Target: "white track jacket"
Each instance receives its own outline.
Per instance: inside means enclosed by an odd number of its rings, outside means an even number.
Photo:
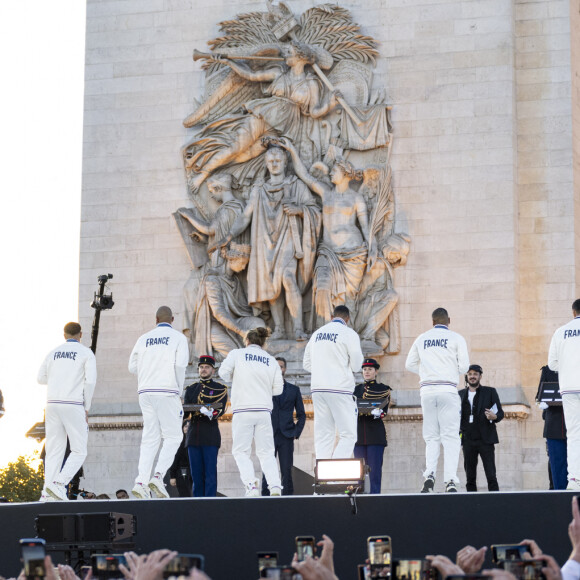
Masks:
[[[420,376],[421,394],[444,392],[456,393],[461,374],[467,373],[469,366],[469,359],[466,341],[461,335],[450,330],[445,325],[435,325],[433,328],[422,334],[415,340],[409,352],[405,365],[406,369]]]
[[[552,370],[558,372],[560,392],[561,394],[568,393],[580,393],[580,317],[577,317],[570,322],[556,330],[552,338],[549,351],[548,367]]]
[[[258,345],[251,345],[242,349],[235,349],[229,352],[226,358],[221,364],[219,370],[219,377],[232,384],[231,393],[231,405],[232,413],[258,411],[271,411],[273,407],[273,401],[272,397],[282,394],[284,382],[279,364],[274,357],[269,354]]]
[[[130,373],[138,375],[138,393],[155,393],[163,395],[171,394],[182,395],[185,378],[185,372],[189,359],[189,349],[186,337],[167,323],[160,323],[153,329],[139,338],[136,343],[130,356],[128,368]]]
[[[329,323],[316,330],[311,337],[306,347],[303,360],[303,368],[312,373],[311,382],[311,392],[324,392],[344,394],[352,394],[355,386],[354,373],[360,371],[364,359],[358,334],[346,325],[342,319],[335,318]]]
[[[75,340],[69,339],[63,344],[51,351],[46,357],[39,370],[37,379],[40,384],[47,384],[47,403],[53,403],[83,405],[86,411],[89,411],[96,383],[96,360],[92,351]]]

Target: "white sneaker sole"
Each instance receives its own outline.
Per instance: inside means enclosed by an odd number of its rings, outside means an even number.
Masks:
[[[58,492],[57,488],[54,488],[50,486],[46,486],[45,490],[48,495],[54,500],[59,501],[68,501],[68,499],[65,494],[64,498]]]
[[[150,499],[150,494],[147,493],[147,488],[143,489],[139,488],[133,488],[131,491],[132,495],[138,499]]]
[[[148,485],[149,488],[153,493],[156,498],[168,499],[170,497],[166,490],[160,488],[158,483],[156,482],[150,482]]]

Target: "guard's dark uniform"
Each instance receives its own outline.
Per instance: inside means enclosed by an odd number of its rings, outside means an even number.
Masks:
[[[387,385],[379,383],[374,379],[355,386],[354,395],[357,399],[379,400],[388,399],[387,403],[383,409],[381,417],[375,417],[371,415],[359,415],[357,423],[357,440],[354,450],[354,457],[359,458],[364,458],[365,462],[370,468],[371,493],[379,494],[381,489],[382,470],[384,450],[387,444],[386,430],[382,419],[388,410],[391,388]]]
[[[220,411],[214,410],[212,420],[198,412],[193,413],[189,429],[186,438],[186,444],[188,451],[193,482],[193,497],[215,497],[217,493],[217,457],[219,448],[221,444],[221,436],[217,420],[220,416],[224,414],[227,401],[227,386],[210,379],[202,379],[186,388],[183,404],[197,404],[211,406],[218,402],[222,404]]]
[[[549,467],[551,475],[551,482],[555,490],[565,490],[568,484],[567,473],[567,432],[562,405],[551,405],[542,411],[542,417],[545,421],[544,425],[543,436],[546,440],[549,460]],[[549,382],[558,383],[558,373],[552,370],[546,365],[541,368],[541,376],[536,400],[538,400],[541,386],[543,382]]]

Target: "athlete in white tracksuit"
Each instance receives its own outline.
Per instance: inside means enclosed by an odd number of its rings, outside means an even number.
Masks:
[[[568,490],[580,490],[580,298],[573,303],[572,308],[574,319],[555,331],[550,346],[548,364],[551,370],[558,372],[559,384],[567,432]]]
[[[460,400],[457,389],[460,379],[460,375],[466,373],[469,367],[469,360],[467,347],[464,337],[448,329],[450,320],[446,310],[438,307],[433,313],[433,328],[419,336],[412,345],[405,364],[406,369],[420,375],[420,391],[423,416],[423,435],[426,445],[426,467],[424,477],[432,476],[434,484],[441,443],[444,449],[444,479],[447,484],[453,482],[456,486],[459,482],[457,471],[461,444],[459,435],[461,410]],[[446,491],[458,491],[455,489],[446,489]]]
[[[138,471],[133,494],[141,499],[149,497],[148,486],[157,497],[169,497],[163,483],[163,477],[172,464],[183,437],[182,428],[183,410],[181,400],[185,377],[185,372],[189,359],[189,350],[186,337],[180,332],[172,328],[173,315],[168,307],[159,307],[156,316],[157,326],[137,340],[129,359],[129,372],[138,375],[138,386],[139,402],[143,416],[143,428]],[[152,478],[153,464],[161,442],[163,442]]]
[[[241,479],[246,489],[246,496],[260,496],[259,482],[255,474],[253,464],[250,457],[252,441],[255,440],[256,452],[263,472],[269,487],[271,495],[281,495],[281,482],[276,459],[271,417],[273,402],[272,397],[282,394],[284,382],[278,362],[262,348],[269,331],[263,328],[258,328],[248,332],[246,339],[247,348],[231,350],[219,368],[220,377],[231,384],[232,434],[232,454],[238,466]]]
[[[82,335],[79,323],[68,323],[64,328],[65,343],[51,351],[46,357],[40,368],[37,379],[40,384],[47,384],[47,404],[45,418],[46,440],[45,477],[44,498],[48,495],[60,500],[66,499],[66,486],[81,467],[87,454],[88,429],[87,418],[96,382],[96,361],[93,352],[79,342]],[[66,449],[67,437],[70,443],[70,454],[63,466],[63,461]]]
[[[304,369],[311,372],[311,389],[314,414],[314,433],[315,453],[317,459],[330,459],[351,458],[357,438],[357,410],[356,399],[353,394],[355,386],[354,373],[360,371],[364,359],[358,334],[346,325],[350,315],[347,307],[340,305],[335,308],[332,321],[314,332],[306,347],[303,360]],[[337,430],[340,437],[335,450],[334,445]]]

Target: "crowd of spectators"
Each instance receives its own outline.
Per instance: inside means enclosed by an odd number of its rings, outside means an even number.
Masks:
[[[552,556],[545,554],[534,540],[524,539],[519,544],[526,547],[525,558],[542,562],[542,573],[544,580],[580,580],[580,495],[572,498],[572,520],[568,527],[568,533],[572,548],[571,554],[565,564],[561,567]],[[476,575],[488,576],[495,580],[521,580],[502,568],[482,569],[488,548],[485,546],[478,549],[469,545],[462,548],[456,555],[455,562],[444,555],[424,556],[439,573],[442,579],[460,576],[471,579]],[[138,555],[133,552],[125,553],[127,566],[120,565],[119,577],[125,580],[162,580],[165,567],[179,553],[166,549],[160,549],[147,554]],[[334,570],[334,542],[324,534],[319,542],[320,556],[298,561],[296,553],[291,565],[303,580],[339,580]],[[46,580],[92,580],[91,569],[80,579],[69,565],[54,565],[50,556],[45,556]],[[185,578],[192,580],[211,580],[203,571],[193,568]],[[23,571],[17,580],[28,580]],[[348,577],[354,579],[356,571]]]

